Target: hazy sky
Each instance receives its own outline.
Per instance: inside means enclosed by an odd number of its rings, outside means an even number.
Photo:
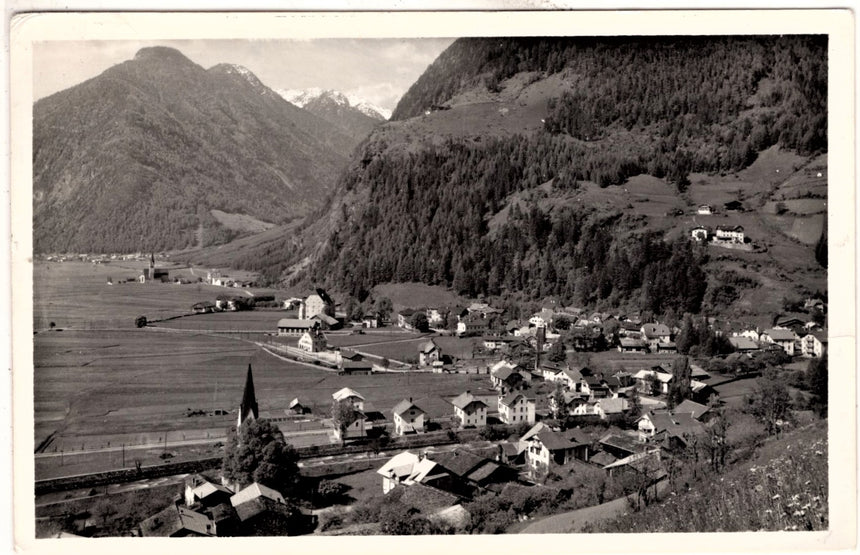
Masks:
[[[38,99],[70,87],[99,74],[111,66],[133,58],[138,49],[147,46],[160,45],[175,47],[191,60],[205,68],[221,63],[232,63],[247,67],[266,85],[274,89],[302,89],[314,87],[339,90],[347,94],[353,94],[384,108],[393,109],[401,96],[426,68],[454,39],[325,39],[303,40],[190,40],[168,41],[59,41],[37,43],[34,47],[34,96]]]

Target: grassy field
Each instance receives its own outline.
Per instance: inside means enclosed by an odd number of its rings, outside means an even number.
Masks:
[[[196,314],[172,320],[156,323],[160,327],[188,330],[204,330],[227,331],[234,330],[267,332],[276,333],[278,320],[285,317],[291,317],[287,311],[271,310],[254,310],[250,311],[224,312],[202,314]]]
[[[395,341],[404,341],[418,340],[422,337],[418,333],[399,329],[400,328],[392,328],[391,331],[369,331],[363,334],[352,335],[347,333],[343,334],[331,333],[326,334],[328,344],[334,346],[344,348],[350,348],[359,345],[368,345],[383,344]]]
[[[393,343],[381,343],[365,347],[361,347],[359,350],[370,354],[403,362],[418,361],[419,354],[418,347],[427,341],[426,339],[413,339],[415,340],[401,341]]]
[[[34,265],[34,329],[46,329],[52,321],[60,328],[69,327],[102,328],[134,327],[134,319],[141,314],[151,320],[189,313],[194,303],[208,300],[213,302],[220,294],[243,295],[245,290],[212,286],[200,283],[181,285],[161,283],[124,282],[128,278],[136,277],[146,264],[142,262],[120,262],[103,265],[95,265],[83,262],[45,262],[37,261]],[[190,278],[205,277],[205,271],[197,268],[192,276],[190,269],[179,272]],[[254,294],[278,294],[269,289],[251,289]],[[106,285],[109,277],[113,279],[114,285]]]

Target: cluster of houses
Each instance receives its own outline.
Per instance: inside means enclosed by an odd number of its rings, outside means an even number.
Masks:
[[[694,227],[691,231],[691,238],[698,242],[709,242],[713,244],[721,246],[743,245],[749,240],[745,236],[743,226],[739,225],[720,225],[713,228],[702,226]]]
[[[232,278],[226,275],[222,275],[221,270],[213,269],[207,272],[207,276],[204,282],[210,285],[224,287],[242,288],[253,287],[255,283],[251,280],[240,280]]]
[[[785,321],[782,325],[778,325],[760,332],[756,329],[751,329],[740,332],[736,332],[728,339],[737,353],[750,353],[778,346],[789,356],[801,356],[809,358],[821,358],[827,350],[828,340],[828,333],[826,329],[808,323]],[[795,323],[795,327],[790,327],[791,323]]]

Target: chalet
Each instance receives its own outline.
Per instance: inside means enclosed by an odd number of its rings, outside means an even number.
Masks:
[[[652,410],[642,415],[636,422],[641,441],[664,441],[670,446],[678,443],[685,445],[691,436],[696,436],[704,432],[702,424],[693,418],[692,413],[682,413],[663,410]]]
[[[711,206],[707,204],[702,204],[704,205],[699,205],[697,208],[697,214],[700,215],[710,215],[713,213],[712,208]]]
[[[640,339],[628,338],[620,338],[618,348],[617,346],[619,352],[624,352],[633,353],[638,352],[640,353],[648,351],[648,345]]]
[[[309,353],[315,353],[323,351],[326,349],[326,337],[315,329],[305,332],[298,341],[298,348]]]
[[[656,351],[659,343],[667,343],[671,342],[671,331],[665,324],[653,323],[648,323],[641,326],[641,337],[649,346],[654,351]]]
[[[500,419],[506,424],[519,424],[525,422],[529,424],[534,424],[535,420],[535,400],[528,397],[523,391],[512,391],[499,397],[498,404]]]
[[[421,454],[417,454],[410,451],[404,451],[389,459],[382,467],[377,470],[377,474],[382,475],[382,485],[383,493],[386,494],[399,485],[409,486],[419,484],[447,489],[453,481],[451,475],[445,468]]]
[[[333,300],[323,288],[317,288],[314,293],[306,297],[299,307],[298,318],[304,320],[311,320],[315,315],[324,314],[331,317],[335,316],[335,305]]]
[[[539,372],[545,381],[555,382],[560,380],[564,369],[558,364],[547,361],[541,361],[540,365],[538,369]]]
[[[366,437],[368,428],[372,428],[372,424],[364,411],[354,404],[348,409],[344,409],[340,415],[341,421],[334,422],[333,432],[336,440],[345,442],[351,439],[357,439]],[[364,406],[362,401],[362,407]]]
[[[596,413],[603,419],[605,419],[625,414],[629,409],[629,404],[628,399],[617,397],[615,398],[607,398],[596,401]]]
[[[308,320],[313,322],[317,322],[319,325],[319,329],[326,330],[336,330],[341,328],[342,326],[340,321],[334,317],[322,312],[317,314],[316,314]]]
[[[395,426],[395,433],[399,436],[415,433],[423,433],[425,426],[425,416],[426,412],[417,405],[410,398],[402,400],[394,406],[392,413]]]
[[[290,403],[288,409],[290,413],[298,415],[307,414],[311,413],[311,407],[310,403],[306,400],[299,397],[295,397]]]
[[[708,418],[710,411],[710,407],[693,401],[689,399],[686,399],[676,406],[674,410],[675,413],[690,413],[693,419],[703,421]]]
[[[691,231],[691,238],[696,241],[701,242],[706,242],[710,236],[709,229],[703,226],[694,227]]]
[[[582,401],[576,402],[576,401],[571,405],[570,416],[599,416],[599,408],[598,401],[582,398]]]
[[[194,474],[185,478],[184,482],[185,484],[184,494],[185,504],[189,506],[198,503],[207,507],[211,507],[228,501],[234,492],[225,486],[211,482],[200,474]]]
[[[653,395],[652,384],[655,380],[659,385],[660,394],[668,394],[669,384],[674,378],[672,374],[643,369],[634,374],[633,378],[636,384],[636,388],[645,395]]]
[[[471,452],[461,447],[457,447],[451,451],[427,453],[427,457],[443,467],[455,480],[456,487],[451,489],[458,493],[472,494],[477,489],[485,489],[497,484],[510,481],[516,479],[516,472],[497,463],[487,458]]]
[[[457,325],[456,330],[457,335],[461,337],[476,335],[482,335],[486,333],[488,328],[488,321],[478,316],[473,316],[470,314],[469,316],[460,320]]]
[[[741,225],[736,226],[717,226],[715,233],[714,240],[718,242],[722,242],[738,244],[742,244],[745,242],[744,229]]]
[[[341,359],[341,360],[338,366],[339,373],[342,375],[372,375],[373,371],[373,364],[370,362],[362,360],[358,361],[354,361],[347,359]]]
[[[441,360],[442,357],[440,349],[433,339],[431,339],[423,343],[419,344],[418,348],[419,352],[419,364],[423,366],[427,366],[431,365],[435,362]]]
[[[530,381],[531,376],[520,367],[503,360],[492,366],[490,370],[492,383],[495,388],[504,388],[511,390],[521,388],[525,382]]]
[[[676,343],[671,341],[667,342],[658,342],[656,345],[657,349],[657,353],[677,353],[677,348]]]
[[[554,316],[554,312],[550,310],[546,309],[542,309],[541,311],[533,315],[529,320],[530,324],[536,327],[544,327],[549,328],[552,324]]]
[[[482,427],[486,425],[487,405],[485,402],[478,399],[467,390],[467,391],[454,398],[451,402],[455,410],[455,416],[459,420],[461,428],[472,427]]]
[[[297,518],[301,514],[292,506],[287,504],[283,496],[278,491],[255,482],[233,496],[230,501],[240,522],[240,528],[244,535],[256,536],[293,535],[297,524]]]
[[[184,507],[171,505],[141,522],[139,526],[140,537],[210,537],[216,535],[216,528],[214,522],[207,516]]]
[[[413,327],[411,323],[411,318],[417,311],[411,308],[407,308],[400,311],[397,315],[397,325],[402,328],[411,330]]]
[[[315,321],[289,318],[283,318],[278,321],[277,327],[279,336],[300,336],[312,330],[316,330],[319,324]]]
[[[359,410],[363,410],[365,400],[363,396],[350,388],[345,387],[332,394],[332,397],[335,402],[348,401],[352,404],[355,409]]]
[[[374,315],[372,316],[365,316],[362,321],[362,326],[365,328],[378,328],[380,325],[380,319],[378,315]]]
[[[727,339],[736,352],[745,353],[759,350],[759,344],[753,340],[743,336],[734,336]]]
[[[561,417],[571,415],[577,412],[581,412],[580,405],[586,403],[587,399],[580,394],[570,391],[564,391],[559,395],[551,395],[548,402],[549,408],[552,413]]]
[[[521,441],[527,445],[526,454],[526,463],[532,471],[545,471],[555,465],[566,465],[574,459],[588,461],[590,440],[579,428],[560,432],[553,431],[543,423],[538,423],[522,436]]]
[[[604,468],[609,476],[615,476],[621,473],[635,473],[645,478],[647,484],[654,484],[664,479],[668,474],[660,460],[660,449],[651,448],[642,452],[634,454],[624,457],[604,466]]]
[[[801,340],[802,356],[819,358],[823,356],[826,351],[828,343],[828,337],[827,330],[821,330],[812,332],[804,336]]]
[[[194,304],[191,308],[193,312],[198,314],[214,312],[216,307],[215,304],[209,301],[203,301]]]
[[[494,308],[485,303],[474,302],[467,309],[469,315],[478,317],[482,319],[486,319],[498,314],[502,314],[503,310]]]
[[[743,211],[744,209],[743,205],[739,200],[734,200],[724,204],[725,211]]]
[[[795,352],[795,344],[797,337],[793,331],[786,329],[772,328],[764,331],[761,335],[761,341],[778,345],[790,356],[794,356]]]

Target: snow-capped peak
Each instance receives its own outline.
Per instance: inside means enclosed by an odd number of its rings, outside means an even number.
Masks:
[[[391,118],[392,111],[365,101],[360,101],[353,104],[353,107],[370,117],[377,119],[382,119],[387,120]]]
[[[357,96],[345,94],[339,91],[314,87],[306,89],[280,89],[275,91],[289,102],[303,108],[310,102],[321,98],[325,98],[332,101],[341,106],[354,108],[368,116],[377,119],[388,119],[391,115],[391,111],[372,104]]]

